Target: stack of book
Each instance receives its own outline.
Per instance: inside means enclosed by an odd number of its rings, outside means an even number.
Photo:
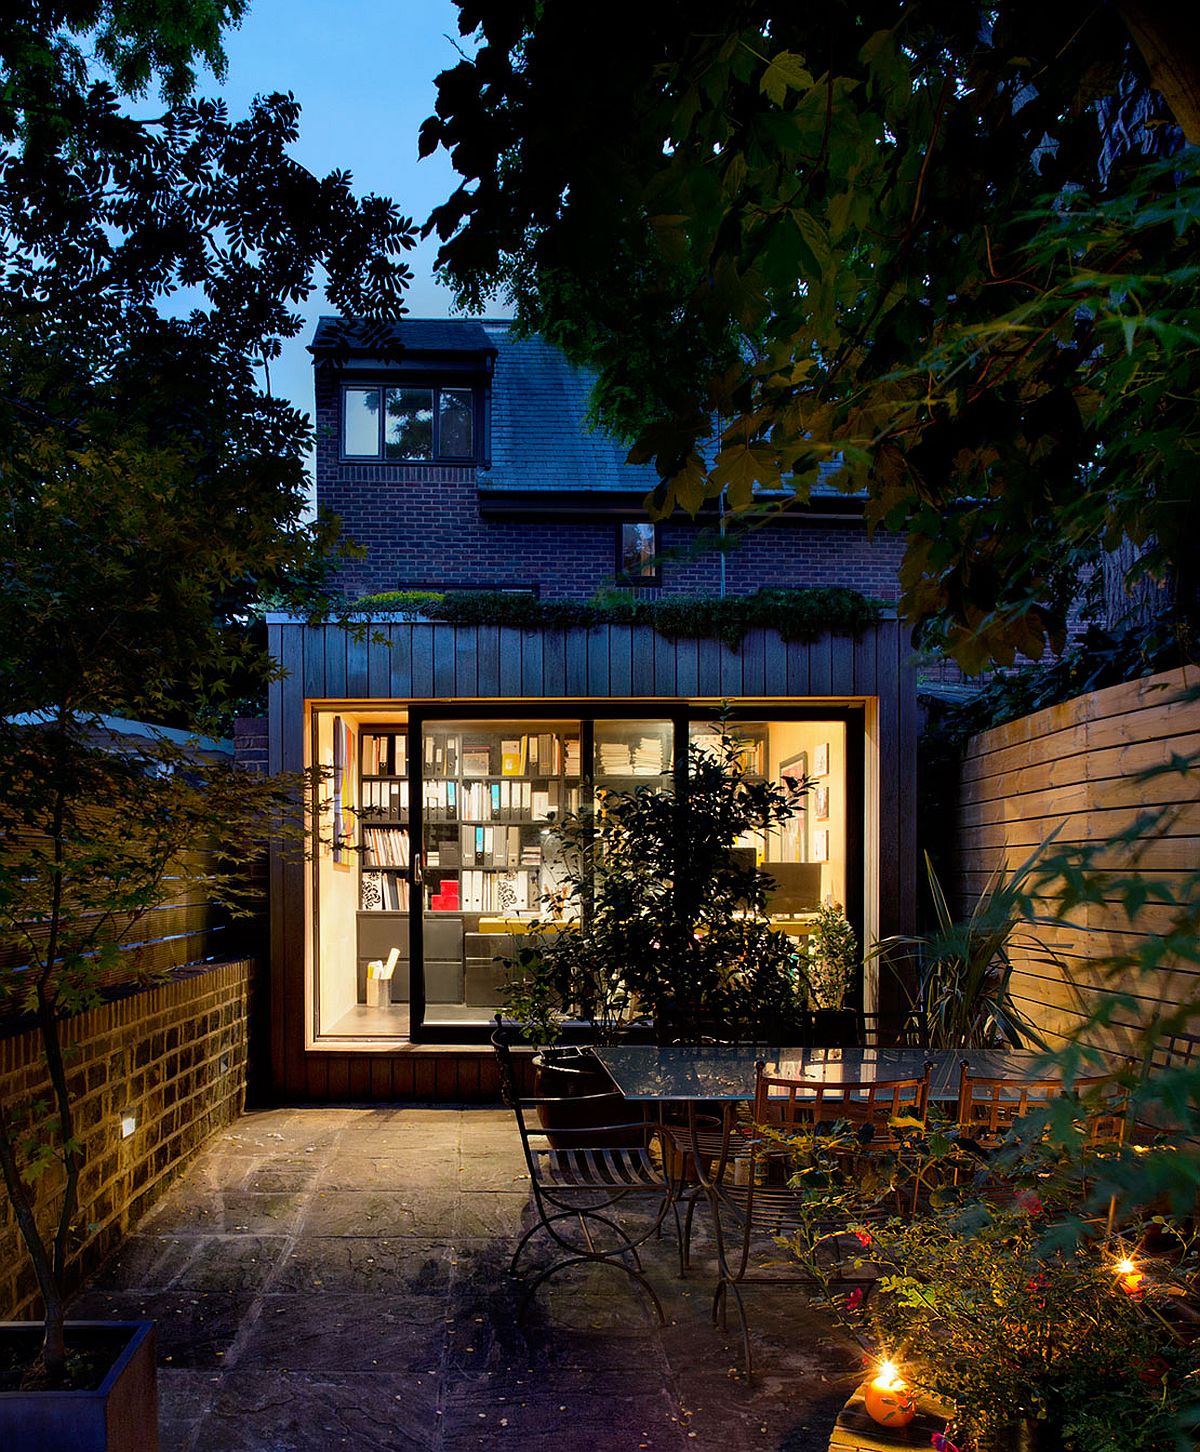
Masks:
[[[663,743],[660,736],[642,736],[632,755],[632,767],[634,775],[657,775],[663,771]]]
[[[597,747],[601,775],[630,775],[632,768],[631,748],[627,743],[617,742],[599,742]]]

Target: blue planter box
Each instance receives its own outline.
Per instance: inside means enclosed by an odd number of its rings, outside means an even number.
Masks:
[[[152,1322],[87,1322],[68,1322],[68,1340],[73,1330],[126,1331],[128,1340],[99,1387],[90,1391],[0,1392],[0,1447],[18,1449],[22,1452],[159,1452],[156,1376],[155,1328]],[[33,1322],[0,1322],[0,1338],[24,1337],[38,1345],[43,1334],[40,1324]]]

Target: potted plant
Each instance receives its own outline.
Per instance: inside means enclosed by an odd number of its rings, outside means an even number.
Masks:
[[[924,858],[936,925],[930,934],[885,938],[874,950],[894,971],[910,997],[905,1031],[924,1047],[938,1049],[1045,1046],[1044,1038],[1016,1005],[1010,988],[1014,969],[1009,949],[1016,943],[1037,948],[1050,961],[1054,955],[1029,932],[1031,883],[1036,882],[1044,847],[1040,847],[1011,874],[997,866],[965,920],[956,920],[928,853]]]
[[[538,1044],[557,1042],[563,1021],[585,1021],[596,1037],[610,1037],[644,1024],[660,1041],[701,1036],[773,1036],[785,1042],[800,1033],[808,984],[793,941],[771,927],[764,911],[774,880],[739,847],[791,816],[796,800],[768,783],[749,779],[740,742],[723,732],[712,747],[690,749],[686,792],[679,795],[661,785],[598,793],[596,805],[566,816],[553,830],[559,878],[555,920],[535,924],[514,961],[507,1003]]]
[[[40,1084],[19,1085],[10,1077],[0,1104],[0,1172],[42,1294],[43,1324],[8,1323],[0,1340],[0,1446],[144,1450],[157,1446],[153,1323],[68,1323],[66,1311],[72,1260],[86,1234],[78,1189],[87,1156],[73,1101],[78,1079],[62,1040],[65,1019],[99,1005],[110,980],[129,987],[130,971],[121,966],[120,945],[154,907],[192,895],[239,911],[248,893],[243,866],[218,854],[222,842],[251,843],[291,800],[291,780],[249,778],[230,762],[204,756],[166,733],[132,736],[64,708],[48,719],[0,722],[0,790],[5,826],[0,878],[0,995],[39,1037],[48,1097]]]
[[[833,903],[825,903],[819,908],[806,939],[806,967],[810,1007],[813,1011],[812,1041],[817,1046],[833,1046],[858,1042],[860,1037],[857,1012],[846,1006],[846,998],[857,976],[860,960],[857,938],[841,907]]]

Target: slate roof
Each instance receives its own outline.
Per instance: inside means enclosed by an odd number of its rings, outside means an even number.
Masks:
[[[359,362],[383,348],[415,353],[493,354],[491,425],[491,467],[478,473],[480,496],[524,492],[606,491],[643,496],[659,482],[653,464],[633,466],[625,462],[628,447],[586,423],[593,373],[573,366],[558,349],[539,337],[518,339],[505,321],[458,319],[406,319],[386,324],[322,316],[310,348],[319,363],[323,354],[336,364],[348,352]],[[822,481],[814,485],[813,496],[838,497],[842,491]]]
[[[586,421],[592,374],[572,366],[559,350],[540,338],[518,339],[502,324],[487,324],[486,331],[498,351],[492,385],[492,469],[480,475],[481,493],[505,490],[597,490],[647,492],[655,487],[658,477],[652,465],[632,466],[626,463],[627,446],[597,430],[590,429]]]
[[[344,349],[354,353],[373,352],[381,346],[421,352],[490,352],[494,346],[483,326],[477,320],[455,319],[403,319],[393,322],[374,322],[362,319],[321,316],[308,351],[318,354],[335,349]]]

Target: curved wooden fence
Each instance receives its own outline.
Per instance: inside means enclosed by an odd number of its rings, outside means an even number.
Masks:
[[[1200,1017],[1200,969],[1191,950],[1164,957],[1158,949],[1177,918],[1177,909],[1154,899],[1158,887],[1179,894],[1200,874],[1200,700],[1183,698],[1187,687],[1198,684],[1194,674],[1178,670],[1109,688],[1038,712],[971,738],[961,771],[959,907],[969,908],[997,864],[1019,865],[1057,829],[1053,848],[1080,843],[1098,848],[1097,865],[1116,875],[1137,878],[1151,896],[1131,915],[1123,896],[1110,885],[1098,901],[1071,912],[1071,925],[1039,925],[1031,930],[1042,946],[1027,943],[1017,951],[1016,993],[1021,1008],[1055,1039],[1081,1027],[1105,990],[1116,987],[1131,1000],[1113,1013],[1111,1029],[1088,1029],[1089,1040],[1121,1048],[1137,1027],[1166,1006],[1195,1003]],[[1106,960],[1140,954],[1154,964],[1146,971],[1130,963],[1115,973]]]

